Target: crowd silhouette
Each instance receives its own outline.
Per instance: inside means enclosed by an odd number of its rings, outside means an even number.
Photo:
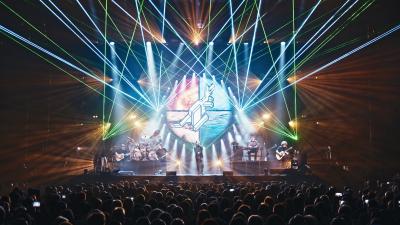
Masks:
[[[400,224],[400,195],[398,183],[394,182],[366,182],[357,190],[350,187],[338,188],[322,184],[301,183],[291,184],[284,182],[269,182],[257,183],[247,182],[202,184],[198,183],[153,183],[148,180],[142,181],[132,181],[113,183],[76,184],[72,185],[50,186],[41,191],[33,189],[26,189],[14,187],[8,195],[3,195],[0,202],[0,225],[142,225],[286,225],[391,225]]]

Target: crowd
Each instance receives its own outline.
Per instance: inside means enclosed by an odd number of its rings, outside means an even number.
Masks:
[[[290,184],[283,182],[273,182],[257,183],[245,182],[213,184],[179,183],[173,182],[162,184],[147,181],[123,181],[115,183],[78,184],[74,185],[50,186],[43,190],[13,188],[9,194],[1,197],[0,204],[0,225],[156,225],[296,225],[391,225],[400,224],[400,198],[399,185],[395,182],[367,182],[358,190],[347,187],[340,189],[319,184],[310,184],[306,183]]]

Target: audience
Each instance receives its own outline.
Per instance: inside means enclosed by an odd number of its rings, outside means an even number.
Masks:
[[[171,182],[166,184],[132,181],[123,181],[116,183],[77,184],[70,186],[51,186],[42,191],[30,189],[26,190],[15,188],[7,195],[0,197],[0,225],[391,225],[400,224],[400,192],[398,182],[366,182],[358,192],[347,186],[341,191],[331,187],[327,187],[322,184],[309,184],[305,183],[289,184],[283,182],[247,183],[225,183],[219,184],[175,183]]]

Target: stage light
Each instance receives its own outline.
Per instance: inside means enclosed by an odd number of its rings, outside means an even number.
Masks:
[[[290,121],[288,122],[289,126],[293,128],[297,126],[297,122],[292,120],[293,121]]]
[[[214,44],[214,42],[210,42],[209,45],[213,46]]]
[[[78,146],[76,149],[78,151],[80,151],[82,148]]]
[[[193,36],[193,42],[195,45],[199,45],[201,40],[200,34],[199,33],[195,33]]]
[[[286,45],[286,42],[281,42],[280,44],[284,46]]]
[[[132,113],[132,114],[129,115],[129,119],[133,120],[134,119],[137,117],[136,115]]]
[[[248,42],[245,42],[244,45],[248,45]]]
[[[141,85],[144,85],[146,83],[143,79],[139,79],[138,81],[137,79],[137,83]]]
[[[217,167],[221,167],[222,165],[222,161],[219,159],[218,158],[215,162],[215,164]]]
[[[263,127],[265,125],[264,121],[261,121],[257,124],[261,127]]]
[[[151,45],[151,42],[149,41],[146,42],[147,45]]]
[[[139,121],[135,121],[134,124],[135,127],[140,127],[141,126],[141,122]]]
[[[262,42],[265,44],[272,44],[276,41],[275,40],[274,38],[270,38],[265,40]]]
[[[235,36],[231,36],[228,42],[230,44],[232,44],[236,42],[236,37]]]
[[[111,46],[114,46],[115,44],[114,40],[113,42],[112,40],[110,43]]]
[[[165,38],[161,38],[160,43],[165,44],[166,42]]]
[[[204,23],[201,22],[203,21],[199,21],[199,23],[198,21],[196,25],[198,29],[203,29],[204,27]]]
[[[319,121],[315,121],[317,122],[314,124],[319,125],[320,124]]]
[[[181,161],[178,159],[174,162],[177,164],[175,165],[179,167],[181,165]]]
[[[264,120],[267,120],[271,118],[271,114],[269,113],[264,113],[262,117],[263,117]]]
[[[287,80],[290,84],[291,83],[295,81],[296,81],[296,76],[294,75],[295,76],[288,77]]]

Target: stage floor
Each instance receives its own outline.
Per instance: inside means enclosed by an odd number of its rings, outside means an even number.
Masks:
[[[291,165],[284,162],[276,161],[234,161],[236,162],[231,162],[227,165],[221,166],[205,165],[204,168],[203,175],[208,176],[220,176],[226,173],[232,173],[236,176],[261,176],[273,174],[282,175],[287,174]],[[181,176],[198,176],[196,168],[196,165],[182,166],[177,166],[174,162],[158,161],[125,161],[127,162],[122,162],[116,165],[113,170],[115,175],[126,176],[165,176],[169,170],[171,172],[176,172],[176,175]]]

